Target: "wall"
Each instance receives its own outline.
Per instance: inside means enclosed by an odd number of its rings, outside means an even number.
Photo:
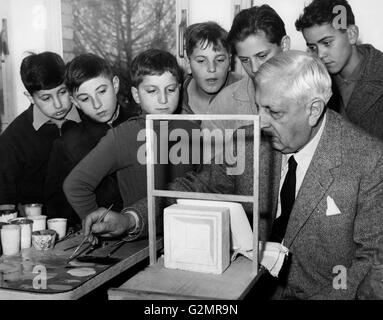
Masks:
[[[20,79],[19,70],[22,59],[30,52],[38,53],[44,51],[52,51],[62,55],[61,7],[60,0],[1,0],[5,8],[1,15],[7,17],[8,21],[8,30],[9,48],[10,54],[7,62],[10,68],[7,72],[8,81],[7,81],[10,103],[9,107],[13,113],[12,117],[15,117],[27,108],[29,103],[23,93],[25,89]]]

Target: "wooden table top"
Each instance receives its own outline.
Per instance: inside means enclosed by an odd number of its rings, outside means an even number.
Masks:
[[[0,256],[0,300],[20,300],[24,299],[35,300],[67,300],[78,299],[143,260],[149,256],[149,248],[147,239],[126,243],[110,256],[116,260],[113,264],[86,263],[75,260],[67,265],[67,260],[74,249],[64,250],[80,243],[83,236],[78,234],[59,243],[52,250],[41,251],[31,248],[22,250],[17,256]],[[114,248],[109,246],[117,241],[106,241],[107,246],[99,248],[91,253],[91,257],[104,257]],[[158,239],[158,248],[162,248],[162,239]],[[88,251],[86,249],[80,251]]]

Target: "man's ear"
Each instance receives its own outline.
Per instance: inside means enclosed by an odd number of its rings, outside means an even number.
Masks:
[[[136,103],[139,104],[140,104],[140,100],[138,92],[138,89],[137,88],[132,86],[131,89],[132,96]]]
[[[282,38],[281,42],[281,46],[283,52],[284,51],[290,50],[290,46],[291,42],[290,37],[287,35],[286,35]]]
[[[318,98],[316,98],[310,102],[308,106],[309,110],[309,125],[312,127],[316,126],[321,116],[324,111],[325,107],[325,103],[322,99]]]
[[[347,32],[349,43],[352,45],[356,45],[359,37],[359,30],[357,26],[355,25],[351,25],[347,27]]]
[[[27,90],[26,92],[25,90],[24,94],[30,102],[31,104],[35,104],[34,99]]]
[[[114,76],[112,80],[112,82],[115,93],[116,95],[119,91],[120,83],[118,76]]]

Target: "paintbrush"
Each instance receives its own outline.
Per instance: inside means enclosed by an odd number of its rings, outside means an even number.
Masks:
[[[77,247],[69,258],[67,262],[70,262],[75,256],[78,251],[82,246],[89,238],[89,234],[88,236],[84,236],[83,240],[81,242]],[[113,203],[109,208],[105,210],[103,214],[97,219],[96,223],[99,223],[103,221],[103,220],[112,208],[113,207]]]

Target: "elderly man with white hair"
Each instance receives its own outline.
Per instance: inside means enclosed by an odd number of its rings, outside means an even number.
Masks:
[[[383,144],[345,120],[338,114],[325,107],[331,96],[331,78],[321,61],[307,53],[296,51],[287,51],[274,57],[261,66],[255,77],[256,94],[255,98],[261,117],[261,129],[265,133],[260,152],[260,238],[280,242],[289,248],[289,258],[285,263],[278,279],[264,283],[263,289],[267,289],[274,299],[354,299],[359,285],[371,267],[379,236],[383,234]],[[176,190],[215,193],[213,192],[252,195],[253,142],[248,138],[243,158],[246,164],[243,174],[236,176],[226,175],[229,164],[204,166],[201,173],[190,173],[174,182],[169,189]],[[102,233],[112,232],[117,220],[125,218],[109,215],[107,221],[101,225],[94,224],[99,215],[87,216],[85,224],[86,232],[95,231]],[[146,225],[146,202],[144,198],[141,202],[127,209],[135,212],[140,218],[140,224]],[[249,126],[243,128],[249,136],[254,128]],[[251,208],[245,206],[246,211],[251,215]]]

